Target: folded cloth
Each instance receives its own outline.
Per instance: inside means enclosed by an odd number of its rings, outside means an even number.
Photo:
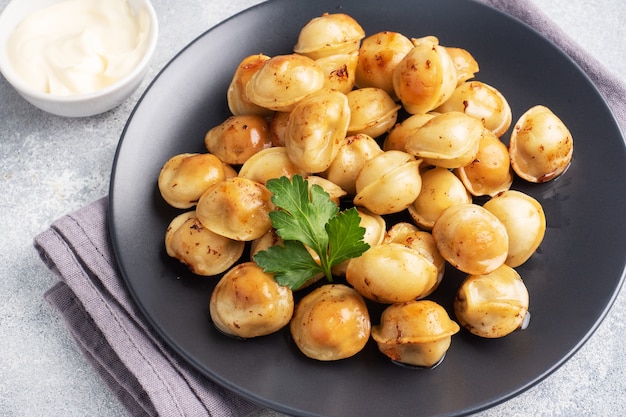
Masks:
[[[261,416],[278,415],[257,406],[216,385],[202,376],[163,343],[147,323],[130,297],[114,262],[107,226],[108,198],[102,198],[82,209],[55,221],[51,227],[35,238],[35,245],[45,263],[63,279],[45,293],[45,299],[59,311],[84,354],[132,416]]]
[[[45,294],[46,300],[59,311],[84,354],[105,382],[132,416],[276,416],[280,414],[259,407],[241,398],[206,379],[168,347],[153,331],[132,300],[121,278],[113,257],[107,226],[108,199],[105,197],[74,213],[57,220],[50,228],[35,238],[35,245],[45,263],[60,276],[61,280]],[[481,0],[486,4],[493,6],[529,24],[562,48],[584,69],[608,102],[622,129],[626,132],[626,87],[595,60],[583,51],[529,1]]]

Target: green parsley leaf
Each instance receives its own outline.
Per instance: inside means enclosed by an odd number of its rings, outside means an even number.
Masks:
[[[278,284],[296,289],[300,287],[310,279],[323,272],[321,268],[312,257],[304,245],[298,241],[285,241],[283,246],[276,245],[257,253],[254,258],[257,264],[267,266],[263,269],[269,273],[274,273]]]
[[[333,280],[331,268],[348,259],[359,256],[370,247],[363,240],[365,229],[360,226],[360,217],[355,207],[341,212],[323,188],[314,184],[309,189],[309,184],[302,176],[296,175],[291,179],[284,177],[269,180],[266,185],[273,194],[272,201],[278,209],[270,213],[273,227],[284,242],[284,247],[275,246],[254,255],[255,262],[267,272],[275,274],[276,281],[293,289],[298,289],[308,280],[316,275],[323,273],[329,281]],[[307,248],[315,252],[319,258],[319,263],[315,260]]]
[[[282,210],[270,212],[273,227],[277,230],[277,234],[284,240],[297,240],[312,248],[317,253],[327,247],[328,241],[328,236],[325,230],[325,226],[328,222],[340,209],[331,201],[328,195],[320,186],[316,185],[309,190],[308,183],[303,177],[296,175],[291,182],[286,176],[268,181],[267,188],[273,193],[272,202]]]
[[[333,265],[339,264],[349,259],[357,257],[364,253],[370,247],[363,240],[365,229],[360,226],[360,217],[355,207],[340,213],[331,219],[326,227],[329,238],[329,255],[333,257],[329,261]]]

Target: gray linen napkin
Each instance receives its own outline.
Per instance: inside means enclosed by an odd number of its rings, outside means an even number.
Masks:
[[[53,223],[51,227],[35,238],[35,245],[47,266],[58,273],[62,280],[45,293],[45,299],[59,311],[84,354],[132,416],[259,416],[263,412],[260,408],[217,386],[203,377],[173,352],[155,335],[131,299],[114,263],[107,226],[108,198],[102,198],[78,211],[63,217]],[[262,415],[272,415],[269,411]]]
[[[132,416],[269,416],[278,414],[261,408],[216,385],[202,376],[167,347],[149,326],[131,299],[115,265],[107,228],[107,197],[58,220],[36,238],[35,245],[45,263],[60,276],[61,280],[45,294],[46,300],[59,311],[84,354],[116,396]],[[607,100],[621,127],[626,132],[626,87],[595,60],[583,51],[529,1],[480,0],[485,3],[516,17],[538,30],[568,53],[587,73]]]

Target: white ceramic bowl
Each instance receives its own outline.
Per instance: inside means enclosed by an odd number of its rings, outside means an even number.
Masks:
[[[29,85],[16,72],[8,61],[7,46],[8,40],[15,27],[27,16],[32,12],[65,0],[13,0],[5,8],[0,15],[0,72],[22,97],[35,106],[47,112],[57,115],[68,117],[84,117],[103,113],[121,104],[140,85],[146,74],[156,45],[158,33],[158,24],[156,14],[149,0],[127,0],[132,10],[140,10],[144,7],[150,21],[147,47],[143,56],[136,67],[128,74],[113,84],[96,92],[72,95],[57,95],[41,92]]]

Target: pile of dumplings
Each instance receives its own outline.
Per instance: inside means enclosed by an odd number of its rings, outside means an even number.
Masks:
[[[496,88],[474,78],[480,67],[470,52],[458,47],[440,45],[436,36],[413,38],[389,30],[367,36],[357,20],[340,12],[312,18],[301,30],[291,54],[271,56],[260,54],[244,57],[235,71],[226,97],[232,116],[205,134],[206,153],[177,154],[164,164],[157,181],[165,202],[184,211],[169,224],[164,238],[167,254],[188,266],[194,274],[220,277],[209,301],[212,323],[223,333],[242,338],[260,337],[288,326],[294,341],[304,355],[324,362],[352,357],[372,338],[383,355],[398,363],[428,368],[440,363],[451,345],[451,337],[463,328],[479,337],[500,338],[526,326],[528,321],[529,293],[516,268],[528,260],[542,243],[547,220],[539,200],[511,188],[515,176],[532,183],[548,182],[564,173],[572,160],[573,140],[565,124],[548,108],[540,104],[525,111],[514,124],[507,144],[501,139],[512,125],[512,111],[506,99]],[[272,227],[269,214],[274,208],[266,184],[269,179],[298,174],[327,191],[334,203],[357,207],[370,250],[333,268],[336,282],[320,284],[315,277],[297,304],[292,289],[278,285],[272,277],[244,255],[282,244]],[[455,296],[453,320],[442,306],[428,299],[444,278],[446,268],[454,268],[468,275]],[[381,318],[372,324],[366,301],[385,305]],[[407,212],[406,221],[388,225],[388,215]]]

